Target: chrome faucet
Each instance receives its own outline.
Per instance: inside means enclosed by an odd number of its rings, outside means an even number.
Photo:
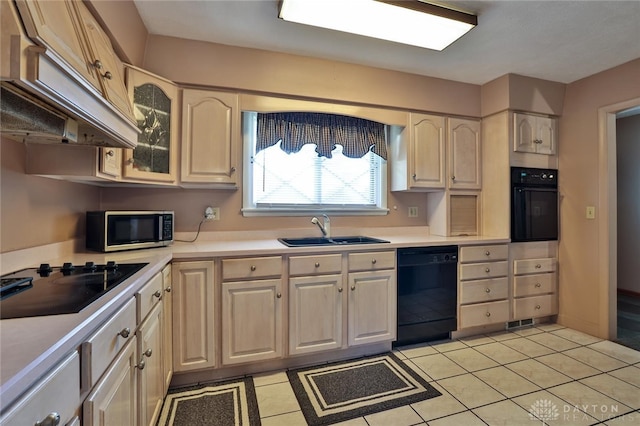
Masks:
[[[325,214],[323,214],[323,223],[320,223],[319,219],[317,217],[313,217],[311,220],[312,223],[318,226],[322,233],[325,238],[331,238],[330,225],[330,218]]]

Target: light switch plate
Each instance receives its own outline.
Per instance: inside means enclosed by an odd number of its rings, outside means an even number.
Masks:
[[[587,206],[586,209],[586,218],[589,219],[595,219],[595,206]]]
[[[408,217],[418,217],[418,207],[413,206],[408,208]]]

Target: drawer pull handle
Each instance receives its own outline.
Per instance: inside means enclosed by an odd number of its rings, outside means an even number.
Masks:
[[[372,264],[374,264],[374,266],[377,262],[377,260],[376,259],[372,259]]]
[[[255,265],[251,265],[250,270],[252,271],[256,271],[256,269],[257,269]]]
[[[486,290],[486,293],[490,293],[491,292],[490,288],[486,288],[485,292]]]
[[[143,356],[150,357],[152,356],[153,352],[151,348],[148,348],[143,354]]]
[[[320,263],[318,262],[317,263],[316,261],[315,266],[317,269],[320,265]]]
[[[540,269],[541,268],[541,264],[536,264],[535,267],[536,269]]]
[[[353,286],[351,286],[351,290],[354,291],[355,291],[356,288],[355,285]]]
[[[541,306],[540,305],[536,305],[535,308],[536,310],[540,310],[541,308]]]
[[[125,339],[129,337],[131,331],[130,328],[127,327],[123,329],[117,334]]]
[[[535,287],[538,288],[542,287],[541,286],[541,283],[537,282],[536,284],[535,282]]]
[[[277,298],[281,298],[282,296],[282,295],[279,291],[276,295]]]
[[[60,424],[60,417],[59,413],[55,412],[51,412],[53,413],[48,414],[44,419],[35,423],[35,426],[56,426]]]
[[[341,286],[339,289],[338,287],[338,292],[341,293],[343,292],[343,288]]]
[[[485,255],[488,256],[490,256],[491,252],[490,254],[490,251],[486,250],[488,251],[485,251]]]
[[[159,291],[157,291],[152,295],[155,297],[160,298],[162,294],[161,291],[157,290]]]
[[[170,286],[166,288],[165,291],[165,292],[169,293],[171,292],[171,288]]]
[[[486,317],[490,317],[491,315],[491,313],[490,312],[486,312]]]
[[[144,360],[145,359],[141,359],[140,361],[135,367],[141,370],[143,370],[144,369],[146,364]]]
[[[485,271],[486,273],[490,273],[490,268],[486,268]]]

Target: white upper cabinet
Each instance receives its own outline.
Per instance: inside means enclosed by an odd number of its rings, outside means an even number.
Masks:
[[[522,113],[514,113],[514,151],[550,155],[555,155],[557,150],[557,141],[558,135],[556,118]]]

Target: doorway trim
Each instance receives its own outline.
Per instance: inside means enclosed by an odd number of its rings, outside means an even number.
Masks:
[[[599,296],[600,304],[600,332],[610,340],[614,340],[617,336],[617,183],[616,138],[616,117],[618,113],[640,106],[640,97],[598,108],[598,127],[599,131],[598,152],[599,161],[598,168],[599,177],[598,208],[600,217],[598,233],[600,237],[599,252],[599,282],[608,284],[600,286]]]

